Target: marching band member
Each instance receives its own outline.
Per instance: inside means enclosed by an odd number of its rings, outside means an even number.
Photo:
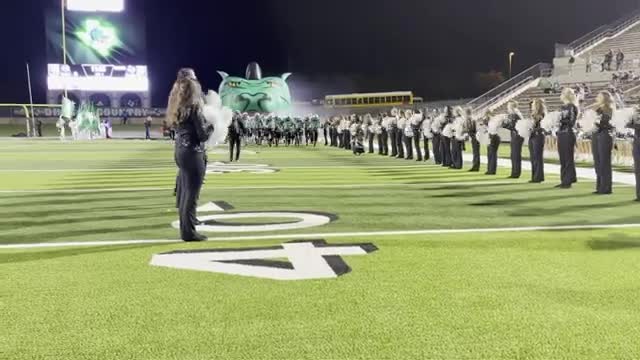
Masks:
[[[372,114],[366,114],[365,117],[365,121],[364,125],[366,128],[366,134],[368,141],[368,153],[372,155],[375,151],[374,150],[374,140],[376,135],[375,128],[375,124],[371,115]]]
[[[425,115],[423,111],[419,111],[413,115],[413,119],[411,122],[411,130],[413,137],[416,155],[416,161],[423,161],[422,151],[420,147],[421,139],[421,130],[422,124],[425,120]]]
[[[404,117],[405,121],[403,131],[403,135],[404,145],[406,149],[406,155],[405,160],[413,160],[413,130],[411,122],[413,115],[413,110],[406,110]]]
[[[480,143],[477,137],[477,120],[473,118],[472,108],[467,108],[465,112],[465,128],[468,133],[471,142],[473,157],[472,164],[472,168],[468,171],[473,172],[479,172],[480,168]]]
[[[397,132],[398,128],[397,123],[397,110],[392,108],[391,113],[388,119],[388,134],[390,139],[391,145],[391,157],[397,157],[398,155]]]
[[[427,108],[423,115],[423,121],[421,126],[422,128],[423,145],[424,153],[424,161],[428,161],[430,158],[429,139],[434,137],[431,129],[432,121],[431,115],[427,115]]]
[[[616,106],[612,95],[607,90],[599,93],[596,100],[597,108],[596,112],[600,119],[596,124],[596,131],[593,135],[592,140],[592,150],[595,170],[597,175],[596,190],[593,194],[599,194],[603,195],[612,193],[612,162],[613,138],[612,134],[614,130],[611,121]]]
[[[404,146],[405,140],[405,128],[406,120],[405,115],[402,111],[398,111],[397,118],[396,141],[397,150],[398,154],[397,153],[397,158],[404,159],[405,155]]]
[[[388,156],[388,137],[386,125],[386,114],[381,114],[376,120],[377,123],[376,132],[378,136],[378,154],[381,155]]]
[[[452,125],[453,127],[453,135],[451,138],[451,164],[450,168],[455,169],[462,169],[463,165],[463,157],[464,137],[465,135],[463,127],[464,123],[464,110],[459,106],[454,109],[454,116]]]
[[[570,88],[566,88],[562,91],[561,98],[563,104],[561,108],[560,127],[557,133],[558,150],[561,167],[561,183],[555,187],[560,188],[571,188],[572,184],[577,182],[576,168],[574,156],[576,141],[576,135],[574,131],[578,114],[578,106],[576,96],[574,90]]]
[[[434,156],[434,160],[436,165],[442,165],[442,150],[441,152],[442,144],[442,137],[441,132],[442,126],[441,122],[444,122],[444,115],[439,113],[438,110],[434,110],[434,112],[431,129],[433,135],[432,140],[432,144]]]
[[[442,156],[442,167],[449,167],[452,165],[451,150],[451,139],[454,135],[449,131],[445,131],[445,129],[451,130],[454,115],[450,106],[446,106],[444,111],[445,119],[441,129],[441,135],[440,149]]]
[[[531,183],[539,183],[544,182],[545,178],[544,173],[544,157],[545,135],[545,131],[541,126],[541,122],[546,115],[547,111],[544,99],[534,99],[531,104],[531,114],[533,121],[533,126],[528,144],[532,169],[532,176]]]
[[[510,178],[517,179],[521,176],[522,150],[524,139],[517,133],[515,126],[517,122],[523,118],[521,113],[518,108],[518,104],[515,100],[508,103],[508,118],[504,127],[510,131],[511,138],[510,142],[511,148],[510,156],[511,160],[511,169],[512,167]]]
[[[501,143],[501,139],[498,133],[496,131],[495,133],[489,132],[489,143],[487,147],[488,160],[487,171],[484,175],[496,175],[497,171],[497,163],[499,148]],[[488,110],[484,116],[483,123],[488,127],[494,115],[492,111]]]
[[[634,170],[636,182],[636,197],[635,201],[640,203],[640,107],[636,106],[635,113],[631,121],[626,127],[630,128],[634,130],[633,143],[633,150],[632,150],[634,162]]]

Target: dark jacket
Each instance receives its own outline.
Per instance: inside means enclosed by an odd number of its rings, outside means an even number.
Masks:
[[[597,109],[596,112],[601,118],[600,122],[596,125],[597,129],[597,133],[610,132],[614,129],[613,128],[612,124],[611,126],[612,112],[606,112],[601,109]]]
[[[208,140],[214,129],[213,125],[206,122],[202,112],[201,106],[194,105],[182,110],[182,116],[185,119],[176,125],[176,148],[184,148],[200,152],[204,152],[204,147],[202,144]]]
[[[561,108],[560,131],[573,131],[576,124],[577,119],[578,111],[577,107],[573,104],[564,104]]]

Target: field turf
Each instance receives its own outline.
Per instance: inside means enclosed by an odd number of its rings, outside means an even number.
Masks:
[[[238,173],[209,175],[200,202],[223,201],[233,206],[231,213],[246,211],[307,211],[336,214],[337,220],[324,226],[288,231],[208,234],[213,241],[197,244],[173,243],[79,246],[83,242],[179,239],[170,222],[177,220],[172,193],[176,174],[171,144],[163,141],[105,141],[71,143],[6,139],[0,142],[0,359],[587,359],[640,358],[640,222],[633,187],[616,185],[612,196],[593,196],[594,183],[583,179],[571,190],[553,189],[559,177],[548,175],[546,184],[528,185],[529,173],[520,180],[506,179],[509,169],[500,169],[498,177],[445,169],[432,164],[370,156],[355,157],[347,151],[324,148],[248,148],[240,164],[265,164],[280,171],[266,174]],[[245,248],[279,245],[288,241],[314,238],[333,244],[374,243],[379,250],[365,256],[343,256],[353,271],[335,279],[288,282],[149,266],[152,255],[177,250]],[[52,244],[65,242],[79,244],[25,249],[1,247],[8,244]],[[211,153],[211,162],[227,160],[224,148]],[[247,225],[261,221],[247,218]],[[228,240],[242,235],[243,241]],[[600,225],[622,225],[603,229]]]

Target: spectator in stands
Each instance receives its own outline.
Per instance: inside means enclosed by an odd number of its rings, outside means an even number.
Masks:
[[[613,97],[617,108],[624,108],[625,106],[624,92],[620,88],[616,88],[614,94],[613,92]]]
[[[614,54],[612,49],[610,49],[605,55],[605,70],[607,71],[611,71],[611,65],[613,60]]]
[[[588,53],[585,60],[586,66],[586,73],[591,73],[592,71],[592,54],[590,53]]]
[[[576,59],[572,50],[568,63],[569,61],[569,74],[570,76],[573,72],[573,68],[576,61]]]
[[[620,71],[622,69],[624,62],[625,56],[621,49],[618,49],[617,53],[616,54],[616,71]]]

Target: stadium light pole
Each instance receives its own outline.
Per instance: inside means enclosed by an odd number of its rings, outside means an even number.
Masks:
[[[67,65],[67,60],[66,39],[66,27],[65,10],[66,0],[61,0],[61,9],[62,31],[62,43],[63,61],[63,65]],[[66,87],[66,85],[64,85],[64,96],[67,97],[68,95]]]
[[[513,78],[512,77],[512,72],[513,58],[515,54],[514,52],[510,52],[509,55],[509,79]]]

